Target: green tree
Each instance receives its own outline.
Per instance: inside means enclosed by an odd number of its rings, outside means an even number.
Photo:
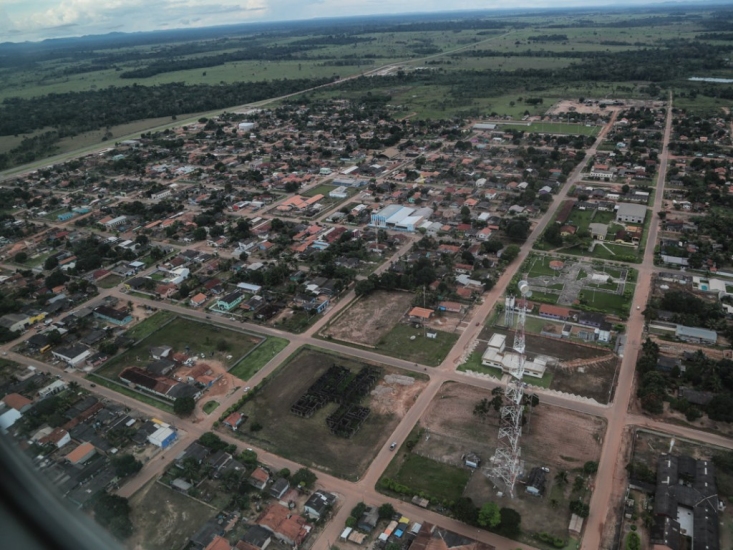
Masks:
[[[516,259],[520,252],[520,247],[517,245],[508,245],[503,251],[501,255],[501,259],[508,264]]]
[[[596,473],[598,469],[598,462],[594,461],[588,461],[584,464],[583,469],[584,473],[588,475],[591,475]]]
[[[180,416],[187,416],[191,414],[195,409],[195,401],[193,397],[180,397],[175,400],[173,407],[174,413]]]
[[[496,529],[499,534],[510,538],[514,538],[518,537],[520,533],[521,515],[513,509],[510,508],[502,507],[500,511],[500,522],[498,528]]]
[[[307,488],[311,488],[316,481],[317,477],[312,471],[306,468],[301,468],[292,476],[291,481],[293,486],[299,486]]]
[[[138,472],[142,469],[142,463],[133,456],[129,454],[124,454],[115,456],[111,459],[111,463],[115,470],[116,475],[119,477],[126,477],[134,474]]]
[[[478,520],[478,509],[474,504],[471,498],[467,497],[460,497],[453,503],[452,510],[453,514],[456,519],[470,525],[476,525]]]
[[[133,533],[133,527],[129,517],[131,509],[127,499],[119,496],[103,492],[95,498],[92,507],[96,521],[101,525],[106,528],[116,537],[122,539],[128,538]]]
[[[627,550],[641,550],[641,540],[638,534],[632,531],[628,534],[625,545]]]
[[[495,528],[501,521],[499,506],[493,502],[486,502],[480,509],[478,515],[478,525],[491,529]]]
[[[589,514],[589,505],[585,503],[579,499],[570,502],[569,507],[570,511],[575,514],[583,518],[587,518]]]
[[[378,512],[380,519],[391,519],[395,514],[395,510],[392,505],[388,503],[384,503],[379,507]]]
[[[562,471],[558,471],[554,478],[556,483],[559,485],[566,485],[568,482],[568,476],[567,471],[561,470]]]
[[[18,252],[14,257],[14,261],[17,263],[24,263],[28,260],[28,256],[26,252]]]
[[[356,518],[357,520],[363,515],[367,508],[366,504],[363,502],[359,502],[351,511],[350,516]]]
[[[197,227],[194,231],[192,235],[192,238],[197,241],[205,240],[207,236],[206,228],[202,227]]]
[[[58,258],[54,256],[49,256],[44,263],[44,269],[48,271],[51,271],[57,267],[58,267],[59,263]]]

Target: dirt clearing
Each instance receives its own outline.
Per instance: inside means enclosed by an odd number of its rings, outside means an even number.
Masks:
[[[566,538],[570,516],[568,505],[569,500],[578,496],[571,493],[572,481],[586,461],[598,460],[601,449],[601,440],[605,431],[605,423],[602,419],[539,403],[528,417],[522,436],[522,453],[525,476],[536,466],[548,467],[545,497],[534,497],[525,492],[522,478],[516,488],[516,496],[510,503],[505,497],[499,499],[500,505],[516,509],[522,516],[522,527],[525,533],[546,532]],[[461,465],[463,453],[476,452],[482,460],[481,467],[472,474],[463,493],[480,506],[488,500],[497,501],[497,490],[492,482],[485,474],[496,448],[498,431],[498,413],[492,411],[484,421],[473,414],[473,408],[482,398],[492,399],[490,391],[449,381],[443,386],[420,420],[421,434],[413,452],[437,461],[457,466]],[[554,476],[560,470],[568,472],[570,483],[564,487],[554,487]]]
[[[166,487],[159,483],[152,481],[134,496],[130,502],[132,509],[131,517],[135,530],[133,536],[127,543],[127,547],[137,550],[167,550],[184,547],[189,537],[204,523],[217,513],[214,509]]]
[[[321,333],[325,336],[330,336],[335,339],[367,346],[375,346],[402,318],[409,309],[414,296],[410,293],[398,292],[377,291],[359,300],[347,309],[328,327]]]

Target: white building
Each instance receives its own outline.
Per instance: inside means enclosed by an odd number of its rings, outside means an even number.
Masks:
[[[630,223],[643,224],[647,213],[647,209],[644,205],[625,203],[619,203],[616,212],[616,222],[625,222]]]
[[[487,348],[482,357],[482,364],[491,367],[501,369],[503,373],[509,373],[515,370],[519,367],[519,355],[515,352],[511,350],[506,350],[506,335],[500,334],[494,334],[490,340]],[[525,359],[524,370],[524,375],[541,379],[545,372],[549,358],[542,356],[538,356],[531,360]]]
[[[336,188],[329,192],[329,197],[336,198],[347,198],[348,194],[347,193],[347,189],[345,186],[341,186]]]
[[[243,132],[250,131],[255,128],[256,124],[253,122],[242,122],[238,124],[238,130]]]
[[[38,391],[38,394],[41,399],[44,399],[52,395],[59,393],[67,388],[67,384],[62,380],[57,380]]]

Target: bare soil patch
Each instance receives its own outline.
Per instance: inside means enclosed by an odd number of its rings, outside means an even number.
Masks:
[[[605,426],[605,420],[540,403],[533,411],[523,429],[522,442],[525,476],[535,466],[549,467],[545,497],[538,498],[528,495],[520,483],[516,490],[516,498],[503,504],[516,509],[522,516],[522,527],[528,532],[548,532],[566,538],[570,515],[568,506],[574,470],[581,468],[586,461],[599,459]],[[481,468],[472,475],[463,494],[472,498],[479,507],[488,500],[497,500],[497,490],[484,473],[496,449],[498,430],[498,413],[492,413],[484,421],[473,415],[473,406],[483,398],[492,399],[490,391],[449,381],[441,389],[427,409],[420,422],[423,431],[414,452],[442,462],[459,465],[463,453],[476,452],[482,459]],[[560,470],[569,471],[571,483],[564,487],[553,488],[555,474]],[[559,503],[555,506],[550,505],[551,498]]]
[[[216,510],[198,502],[183,494],[170,489],[153,480],[131,499],[132,514],[131,518],[136,531],[127,543],[127,547],[137,550],[165,550],[184,547],[188,539],[203,523],[216,514]]]
[[[556,358],[561,361],[569,361],[573,360],[599,358],[609,354],[609,349],[593,346],[576,344],[563,339],[545,337],[534,334],[526,333],[526,346],[527,352],[531,354],[544,355]],[[480,334],[480,339],[488,341],[493,333],[498,333],[507,335],[507,342],[513,342],[515,331],[503,329],[498,327],[485,327]]]
[[[616,355],[607,359],[582,366],[570,367],[557,366],[552,368],[553,378],[550,389],[592,398],[601,403],[607,403],[611,394],[611,388],[620,359]]]
[[[405,292],[399,292],[377,291],[358,301],[344,311],[336,321],[323,331],[323,334],[338,340],[371,346],[375,346],[403,317],[412,303],[413,295]]]

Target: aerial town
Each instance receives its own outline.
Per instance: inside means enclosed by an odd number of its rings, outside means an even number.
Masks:
[[[640,549],[673,550],[733,548],[733,369],[733,243],[730,239],[733,170],[730,116],[699,117],[676,107],[673,94],[662,99],[566,98],[537,115],[431,120],[395,116],[400,107],[378,99],[294,98],[174,123],[131,139],[107,141],[93,151],[7,176],[0,183],[0,427],[68,505],[87,514],[130,548],[380,550]]]

